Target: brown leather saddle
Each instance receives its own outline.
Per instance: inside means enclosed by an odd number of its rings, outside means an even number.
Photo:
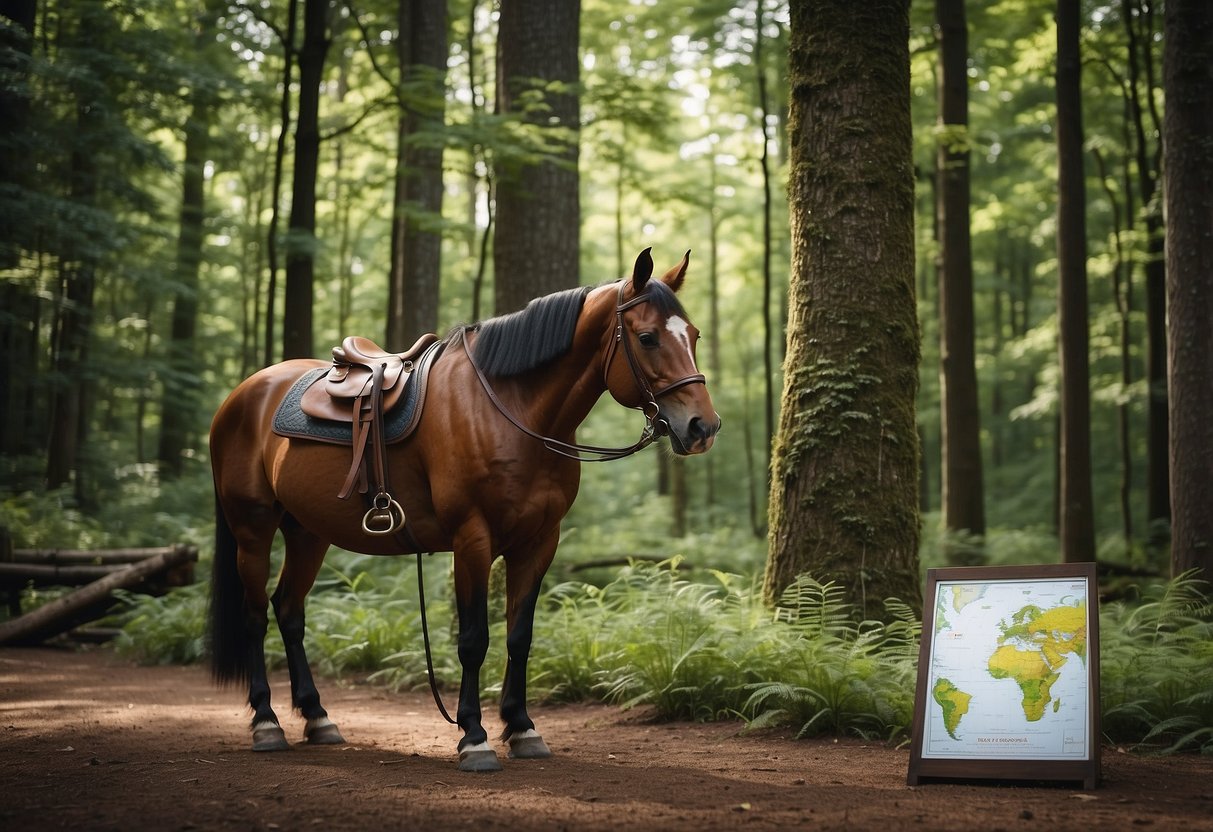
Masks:
[[[306,390],[300,402],[301,411],[312,417],[337,422],[355,423],[370,409],[376,369],[382,368],[381,399],[384,413],[391,411],[398,402],[421,358],[439,338],[430,332],[420,338],[413,346],[401,353],[388,353],[368,338],[357,336],[346,337],[341,345],[332,348],[333,363],[322,383],[315,383]]]
[[[389,491],[386,444],[406,438],[415,428],[422,412],[429,369],[444,345],[435,334],[423,335],[410,349],[400,353],[388,353],[366,337],[350,336],[332,350],[333,362],[327,373],[317,369],[315,378],[309,381],[306,375],[297,384],[307,384],[297,402],[304,419],[319,420],[319,424],[339,428],[347,426],[352,453],[351,468],[338,494],[340,499],[348,499],[355,490],[367,495],[371,504],[363,520],[363,531],[373,535],[385,535],[404,530],[405,514]],[[344,440],[323,437],[311,429],[299,432],[280,430],[276,424],[275,430],[281,434],[347,444]],[[384,426],[385,414],[393,414],[394,425],[390,437]]]

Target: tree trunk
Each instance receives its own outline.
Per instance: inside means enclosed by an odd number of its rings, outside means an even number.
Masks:
[[[845,0],[795,0],[791,4],[789,75],[791,92],[789,193],[792,251],[783,399],[772,463],[768,560],[764,584],[765,598],[772,603],[799,573],[840,584],[865,616],[880,617],[884,599],[895,596],[916,607],[921,601],[918,571],[919,516],[917,511],[918,445],[915,420],[919,343],[914,286],[913,183],[909,97],[908,0],[878,0],[858,5]]]
[[[21,82],[28,77],[37,7],[35,0],[15,0],[4,4],[3,13],[11,23],[0,31],[0,73],[8,82],[0,87],[0,182],[9,187],[0,189],[0,216],[7,217],[0,225],[0,270],[15,268],[20,264],[22,251],[27,248],[25,223],[7,220],[23,209],[23,198],[33,172],[29,163],[32,137],[27,125],[31,105],[30,94]],[[35,374],[29,370],[37,367],[39,298],[22,274],[15,279],[0,280],[0,356],[0,455],[31,453],[41,447],[43,437],[35,426],[39,423],[34,410]]]
[[[1213,6],[1205,0],[1168,0],[1165,9],[1164,84],[1167,104],[1164,124],[1167,228],[1167,296],[1170,328],[1169,353],[1171,543],[1173,575],[1197,568],[1205,580],[1213,579],[1213,423],[1208,416],[1213,410],[1213,275],[1208,268],[1213,261],[1213,62]]]
[[[182,473],[185,459],[184,452],[196,435],[199,406],[199,374],[195,352],[195,337],[199,304],[199,278],[204,235],[204,169],[209,142],[209,122],[212,99],[194,90],[191,110],[184,128],[185,137],[182,173],[182,197],[177,245],[172,319],[168,351],[168,368],[163,389],[161,428],[157,457],[161,478],[178,478]]]
[[[399,32],[397,46],[402,82],[402,110],[398,124],[397,165],[392,230],[386,349],[403,351],[420,335],[437,330],[442,237],[440,227],[443,193],[442,142],[435,134],[441,129],[444,116],[447,51],[446,0],[401,0],[398,15]]]
[[[295,54],[295,39],[299,0],[288,0],[288,21],[283,48],[284,58],[281,95],[279,101],[280,121],[275,150],[274,171],[271,189],[271,214],[267,236],[268,279],[266,290],[264,353],[263,363],[266,367],[274,363],[275,325],[275,315],[278,272],[278,238],[281,192],[287,137],[290,125],[292,76]]]
[[[580,216],[578,162],[579,99],[574,87],[579,82],[579,36],[580,0],[501,0],[497,57],[498,77],[497,107],[500,113],[515,114],[534,124],[550,124],[567,134],[553,133],[552,140],[564,146],[563,152],[538,163],[499,164],[496,172],[496,222],[494,239],[495,313],[500,314],[520,309],[532,298],[579,284]],[[535,93],[542,97],[542,106],[536,105]]]
[[[1157,141],[1151,154],[1148,133],[1161,131],[1153,101],[1156,89],[1152,57],[1153,41],[1152,4],[1144,4],[1139,0],[1125,0],[1122,11],[1128,43],[1127,65],[1130,117],[1136,140],[1136,157],[1146,246],[1144,272],[1146,326],[1147,438],[1147,539],[1152,546],[1164,545],[1170,514],[1167,379],[1167,347],[1166,268],[1163,221],[1160,200],[1156,198],[1161,155]],[[1145,107],[1140,86],[1143,68],[1146,76]],[[1145,110],[1150,112],[1154,127],[1148,130],[1145,123]]]
[[[291,210],[288,236],[283,325],[283,359],[314,357],[313,323],[315,256],[315,193],[320,149],[319,118],[320,88],[329,41],[327,30],[328,0],[305,0],[303,41],[299,54],[300,78]]]
[[[1132,554],[1132,445],[1130,427],[1130,403],[1126,393],[1132,381],[1131,362],[1130,298],[1131,292],[1127,278],[1131,278],[1131,273],[1122,242],[1122,227],[1120,203],[1103,157],[1098,148],[1092,148],[1092,157],[1096,162],[1102,186],[1111,208],[1115,259],[1112,270],[1113,283],[1112,290],[1119,320],[1120,362],[1122,392],[1117,407],[1118,449],[1121,472],[1119,495],[1122,533],[1126,555]]]
[[[9,19],[0,32],[0,74],[6,82],[0,86],[0,182],[7,186],[8,193],[0,194],[0,215],[18,212],[22,193],[34,173],[29,164],[31,137],[26,125],[30,111],[31,94],[24,82],[28,77],[37,9],[36,0],[9,0],[0,7],[0,14]],[[21,223],[7,221],[0,224],[0,269],[15,268],[19,263],[23,246]],[[0,379],[0,389],[5,386]]]
[[[767,122],[770,109],[767,88],[767,80],[763,56],[763,46],[764,0],[756,0],[754,61],[756,74],[759,112],[763,142],[760,157],[760,165],[763,192],[762,255],[762,313],[763,331],[765,440],[767,471],[770,472],[770,457],[775,431],[775,395],[774,390],[775,376],[773,340],[775,336],[771,310],[771,302],[773,291],[773,278],[771,266],[772,242],[772,193],[770,185],[770,140],[768,134]]]
[[[1064,562],[1083,562],[1095,560],[1094,518],[1091,480],[1087,281],[1085,225],[1085,187],[1081,99],[1080,0],[1057,0],[1057,66],[1056,71],[1058,182],[1057,233],[1059,284],[1059,337],[1061,380],[1060,410],[1059,531]]]
[[[935,0],[936,32],[939,48],[939,118],[936,205],[939,234],[940,284],[939,292],[942,504],[944,526],[948,531],[983,537],[985,530],[979,400],[975,366],[972,256],[970,238],[970,162],[967,97],[967,26],[963,0]],[[968,546],[949,546],[949,560],[958,564],[968,563],[972,554]]]
[[[47,487],[53,489],[67,484],[75,472],[77,496],[83,496],[86,490],[80,466],[80,454],[88,423],[86,408],[88,403],[84,381],[84,370],[91,338],[97,263],[95,254],[86,247],[76,251],[74,244],[64,251],[61,267],[61,293],[53,338],[52,371],[56,380],[52,398],[47,455]],[[98,172],[92,146],[100,130],[99,123],[104,108],[101,101],[77,100],[75,143],[71,154],[70,195],[72,202],[81,207],[92,207],[96,201]]]

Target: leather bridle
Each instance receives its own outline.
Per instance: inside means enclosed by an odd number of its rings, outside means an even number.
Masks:
[[[626,360],[642,398],[641,404],[635,408],[644,412],[646,422],[639,439],[630,446],[613,448],[566,442],[540,434],[528,427],[513,415],[492,389],[487,378],[475,360],[465,335],[463,345],[465,353],[489,399],[503,416],[522,432],[542,442],[547,449],[566,457],[587,462],[600,462],[620,459],[638,452],[669,431],[669,424],[660,417],[658,398],[690,384],[706,384],[706,377],[700,373],[691,374],[655,390],[639,367],[631,342],[627,335],[623,319],[624,312],[650,300],[648,293],[641,293],[627,302],[623,299],[627,281],[620,282],[615,313],[614,333],[602,365],[603,384],[609,389],[609,373],[621,341]]]

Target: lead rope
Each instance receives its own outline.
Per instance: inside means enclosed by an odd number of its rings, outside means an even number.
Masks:
[[[433,697],[438,709],[447,722],[454,725],[458,724],[456,720],[451,718],[441,698],[437,685],[433,666],[430,639],[428,629],[424,588],[424,578],[422,564],[422,553],[418,552],[416,556],[417,564],[417,577],[421,622],[429,684]]]

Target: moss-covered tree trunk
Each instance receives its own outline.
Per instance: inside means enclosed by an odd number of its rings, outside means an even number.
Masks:
[[[876,0],[858,5],[844,0],[794,0],[791,4],[789,79],[791,88],[789,193],[792,251],[784,389],[773,455],[768,558],[764,589],[770,602],[800,573],[840,583],[867,616],[881,616],[885,597],[894,597],[919,606],[918,443],[914,410],[918,378],[919,344],[914,283],[913,202],[908,40],[908,0]]]

